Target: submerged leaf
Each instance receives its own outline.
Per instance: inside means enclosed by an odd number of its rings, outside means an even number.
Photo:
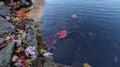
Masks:
[[[119,57],[114,57],[113,61],[116,63],[117,63],[119,59],[117,58]]]
[[[92,67],[90,64],[86,63],[84,63],[83,66],[86,67]]]
[[[73,14],[72,17],[74,19],[78,18],[79,17],[75,14]]]

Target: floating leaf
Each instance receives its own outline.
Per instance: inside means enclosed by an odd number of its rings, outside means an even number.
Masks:
[[[55,33],[60,36],[57,38],[61,38],[59,39],[64,38],[67,36],[67,31],[66,30],[62,30],[62,31]]]

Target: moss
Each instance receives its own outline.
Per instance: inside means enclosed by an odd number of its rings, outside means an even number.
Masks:
[[[36,39],[38,42],[38,48],[37,49],[39,53],[40,58],[41,57],[43,57],[42,54],[43,51],[46,47],[46,45],[43,41],[43,37],[41,36],[37,36]]]
[[[34,27],[36,31],[39,31],[40,29],[40,22],[36,22],[35,26]]]
[[[39,43],[43,42],[43,37],[41,36],[37,36],[36,38],[38,42]]]

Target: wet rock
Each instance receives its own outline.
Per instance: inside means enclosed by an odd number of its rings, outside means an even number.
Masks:
[[[34,62],[33,60],[32,67],[42,67],[45,61],[45,59],[41,57],[38,57]]]
[[[73,63],[71,66],[72,67],[84,67],[82,63],[78,61],[78,62]]]
[[[54,63],[48,60],[44,63],[43,67],[69,67],[71,66],[67,66],[60,64]]]
[[[28,31],[28,35],[26,39],[27,39],[26,42],[27,45],[30,46],[35,46],[36,48],[37,49],[38,45],[37,46],[36,33],[37,33],[36,30],[32,29],[29,29]],[[33,27],[35,26],[35,22],[31,19],[26,21],[30,23],[29,24]],[[37,50],[35,52],[37,56],[38,54]]]

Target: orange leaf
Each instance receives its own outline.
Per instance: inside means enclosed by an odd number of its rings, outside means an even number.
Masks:
[[[25,20],[26,19],[28,18],[26,14],[22,14],[22,16]]]
[[[19,14],[24,14],[26,10],[25,8],[22,8],[18,11],[16,12]]]

